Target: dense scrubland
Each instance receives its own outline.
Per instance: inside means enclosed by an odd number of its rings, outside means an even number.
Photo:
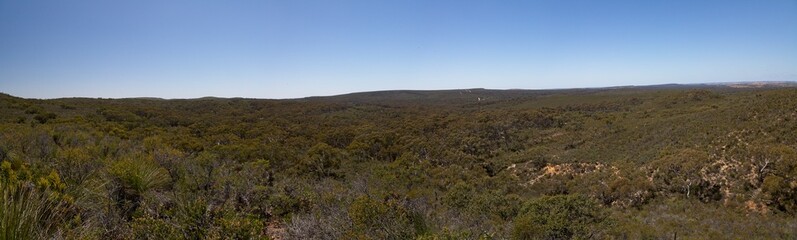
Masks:
[[[200,98],[182,100],[77,98],[42,100],[0,95],[0,239],[423,239],[650,239],[797,238],[797,88],[773,87],[742,89],[719,86],[663,86],[651,87],[535,91],[509,90],[393,91],[286,100]]]

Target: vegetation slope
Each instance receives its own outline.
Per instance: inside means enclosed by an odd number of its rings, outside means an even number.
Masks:
[[[797,238],[797,88],[764,86],[742,88],[717,85],[666,85],[662,86],[533,91],[513,90],[388,91],[286,100],[201,98],[176,100],[72,98],[41,100],[0,95],[0,239],[60,238],[73,239],[559,239],[578,238],[661,239],[679,238]]]

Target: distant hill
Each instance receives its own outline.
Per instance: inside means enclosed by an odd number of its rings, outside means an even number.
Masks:
[[[759,88],[785,88],[797,87],[797,82],[779,81],[758,81],[756,82],[731,82],[688,84],[635,85],[592,88],[533,89],[486,89],[482,88],[438,90],[390,90],[359,92],[327,96],[315,96],[291,99],[267,99],[269,100],[337,102],[338,103],[366,103],[389,104],[455,104],[477,102],[494,102],[500,100],[504,100],[520,98],[530,98],[550,95],[573,94],[591,94],[610,91],[663,90],[701,89],[724,90]],[[256,98],[249,98],[235,97],[231,98],[208,96],[198,98],[170,99],[158,97],[101,98],[89,98],[77,96],[60,99],[82,99],[89,100],[100,99],[111,100],[115,99],[138,100],[222,100],[226,99],[257,100]],[[11,98],[19,98],[10,94],[0,92],[0,97]]]
[[[797,82],[779,81],[765,81],[761,82],[742,82],[720,83],[716,83],[712,85],[726,86],[732,88],[766,88],[789,87],[797,87]]]
[[[481,88],[471,89],[431,90],[389,90],[383,91],[361,92],[330,96],[321,96],[302,98],[296,100],[347,103],[369,103],[395,105],[418,104],[427,104],[440,105],[453,104],[458,105],[465,104],[482,103],[486,104],[503,100],[529,98],[535,98],[554,95],[573,95],[594,94],[610,92],[629,92],[655,90],[670,90],[703,89],[726,91],[743,88],[764,88],[797,87],[797,83],[793,82],[742,82],[736,83],[688,84],[671,84],[636,86],[618,86],[598,88],[547,89],[541,90],[513,89],[506,90],[486,89]]]
[[[460,89],[458,90],[398,90],[365,92],[353,93],[333,96],[304,98],[303,100],[314,101],[348,103],[366,103],[389,104],[448,104],[484,102],[493,102],[499,100],[504,100],[514,98],[518,98],[539,96],[554,92],[549,90],[501,90],[479,89]]]

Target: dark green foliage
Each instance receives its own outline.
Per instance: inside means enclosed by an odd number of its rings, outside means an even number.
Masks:
[[[302,158],[298,164],[299,169],[301,172],[308,173],[319,178],[330,177],[337,177],[341,176],[339,169],[342,161],[346,158],[346,154],[340,150],[332,147],[324,143],[319,143],[310,148],[306,154],[306,156]]]
[[[768,202],[768,204],[779,210],[793,214],[797,214],[797,153],[794,149],[784,146],[768,148],[767,153],[773,163],[774,167],[770,174],[764,178],[762,188]],[[762,169],[766,168],[762,166]]]
[[[33,118],[36,120],[40,123],[46,123],[50,120],[54,119],[58,116],[54,113],[41,113],[43,114],[38,114]]]

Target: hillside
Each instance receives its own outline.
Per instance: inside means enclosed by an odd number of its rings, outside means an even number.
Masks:
[[[731,83],[704,85],[681,85],[549,90],[499,90],[385,91],[282,100],[208,98],[169,100],[150,98],[112,99],[71,98],[39,100],[0,95],[0,182],[3,194],[0,210],[30,207],[33,216],[27,236],[100,239],[260,239],[453,239],[672,238],[796,238],[797,231],[797,85],[786,83]],[[15,220],[0,220],[27,223],[22,215]],[[20,205],[22,198],[34,205]]]

